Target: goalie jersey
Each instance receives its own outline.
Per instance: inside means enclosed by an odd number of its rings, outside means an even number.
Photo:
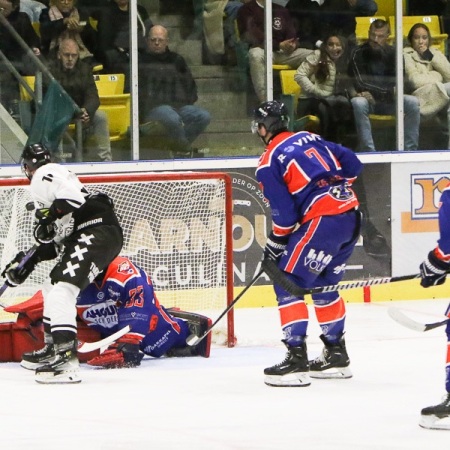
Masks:
[[[260,158],[256,173],[256,177],[265,196],[269,201],[272,212],[273,229],[275,234],[281,236],[290,234],[297,224],[301,224],[319,216],[340,214],[357,207],[359,203],[350,185],[362,170],[362,164],[354,153],[349,149],[340,145],[324,140],[318,135],[307,132],[292,133],[288,132],[282,132],[273,138]]]
[[[128,325],[132,328],[130,332],[126,334],[126,338],[140,343],[140,350],[151,356],[158,357],[166,353],[170,348],[186,346],[186,340],[189,335],[189,329],[187,321],[171,316],[164,307],[160,305],[156,297],[151,280],[144,270],[134,265],[128,258],[119,256],[115,258],[106,271],[79,293],[77,300],[77,308],[79,317],[90,327],[96,330],[104,337],[108,336]]]

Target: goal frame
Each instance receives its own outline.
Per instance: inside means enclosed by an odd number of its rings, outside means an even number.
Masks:
[[[147,173],[137,172],[116,174],[114,173],[104,173],[92,175],[77,175],[80,181],[87,186],[94,184],[119,183],[155,182],[186,180],[203,180],[218,179],[223,181],[225,189],[225,249],[226,261],[225,265],[226,283],[226,304],[224,304],[224,310],[232,303],[234,295],[233,272],[233,249],[232,240],[233,236],[232,213],[232,185],[231,178],[226,172],[212,171],[191,171],[187,172],[179,171],[171,172],[157,172]],[[234,324],[234,312],[232,308],[227,314],[227,338],[226,343],[228,347],[234,347],[236,343]],[[27,178],[19,178],[0,178],[0,189],[4,187],[27,187],[30,183]]]

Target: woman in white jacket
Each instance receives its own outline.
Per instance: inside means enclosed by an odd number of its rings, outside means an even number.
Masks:
[[[320,117],[321,127],[320,134],[328,140],[338,141],[354,129],[352,109],[348,94],[348,79],[347,72],[349,53],[346,40],[341,36],[331,34],[323,41],[320,48],[310,55],[306,59],[298,68],[294,78],[301,88],[297,114],[301,116],[312,114]]]
[[[446,113],[447,133],[450,128],[450,63],[444,54],[439,50],[430,46],[431,42],[431,36],[428,27],[422,23],[416,23],[411,29],[408,35],[408,41],[410,45],[405,47],[403,53],[404,57],[405,75],[405,93],[411,93],[419,98],[421,117],[424,119],[431,119],[439,113]],[[450,139],[447,146],[450,150]]]

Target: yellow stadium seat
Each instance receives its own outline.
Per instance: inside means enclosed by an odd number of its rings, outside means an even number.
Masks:
[[[130,94],[106,95],[99,96],[100,100],[100,105],[99,110],[105,111],[108,117],[110,137],[110,141],[117,141],[126,137],[130,125],[131,103]]]
[[[318,132],[320,121],[318,117],[313,115],[308,115],[297,119],[295,118],[300,94],[302,89],[294,79],[294,77],[296,70],[288,69],[290,70],[280,70],[280,80],[282,93],[281,100],[286,106],[289,112],[290,121],[289,126],[290,131],[298,131],[305,130]]]
[[[103,74],[99,75],[95,74],[94,79],[97,86],[98,92],[100,97],[106,95],[116,95],[124,93],[125,74]]]
[[[447,54],[447,44],[448,34],[441,32],[441,25],[439,16],[404,16],[402,19],[403,34],[404,44],[406,44],[407,35],[414,24],[419,23],[423,23],[429,28],[432,39],[431,46],[440,50],[443,54]],[[389,21],[391,29],[391,37],[395,35],[395,16],[390,16]]]
[[[40,30],[40,22],[32,22],[32,25],[36,33],[39,37],[41,37]]]

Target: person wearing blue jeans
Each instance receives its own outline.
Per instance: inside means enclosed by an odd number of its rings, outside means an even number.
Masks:
[[[368,34],[368,41],[356,47],[352,54],[349,64],[349,75],[353,82],[349,90],[359,142],[359,151],[376,151],[373,139],[369,114],[378,114],[387,115],[395,113],[395,88],[396,78],[395,49],[387,43],[390,32],[389,24],[385,20],[377,19],[371,23]],[[405,150],[414,150],[418,148],[420,117],[420,108],[419,101],[416,97],[409,95],[404,95],[404,118],[405,140],[404,144]]]
[[[156,122],[163,133],[168,148],[177,152],[192,152],[192,142],[206,129],[212,117],[208,111],[194,104],[198,99],[196,83],[184,58],[168,48],[169,39],[167,29],[159,25],[155,25],[149,31],[147,38],[147,51],[139,55],[139,62],[140,110],[141,131],[152,128]],[[152,124],[152,126],[146,128],[146,124]]]

